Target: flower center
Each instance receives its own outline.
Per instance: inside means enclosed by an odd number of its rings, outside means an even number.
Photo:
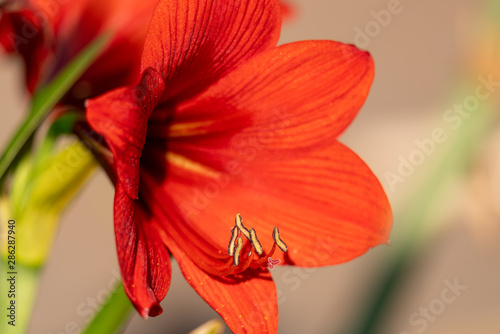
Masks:
[[[186,224],[178,207],[168,195],[163,195],[163,189],[158,192],[146,191],[141,193],[142,200],[150,204],[148,208],[158,221],[170,222],[168,232],[161,225],[159,229],[159,236],[165,245],[174,244],[201,269],[210,275],[222,277],[229,279],[238,279],[242,277],[227,277],[239,274],[249,269],[260,271],[272,268],[281,261],[271,258],[278,246],[285,253],[288,247],[280,238],[279,229],[275,226],[272,235],[274,242],[270,251],[266,253],[258,239],[256,231],[252,228],[248,229],[244,226],[240,214],[236,215],[235,225],[230,232],[232,232],[226,254],[219,245],[211,240],[209,235],[205,235],[194,225]],[[147,173],[141,173],[141,179],[148,189],[155,189],[156,180]]]

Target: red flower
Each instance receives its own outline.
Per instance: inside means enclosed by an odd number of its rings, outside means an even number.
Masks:
[[[372,57],[352,46],[330,41],[305,41],[276,47],[281,23],[279,2],[274,0],[161,0],[156,8],[146,37],[140,77],[137,85],[117,89],[87,102],[87,119],[92,128],[103,135],[113,155],[116,180],[114,215],[117,249],[125,290],[142,317],[159,315],[162,311],[159,303],[166,294],[170,281],[170,251],[176,259],[186,279],[205,301],[221,315],[233,332],[277,332],[278,311],[275,287],[267,267],[269,256],[285,265],[320,266],[336,264],[351,260],[388,239],[392,222],[391,210],[380,183],[362,160],[337,139],[359,111],[368,93],[374,74]],[[242,226],[234,228],[233,218],[240,211],[250,231]],[[287,253],[276,251],[276,244],[286,251],[282,239],[288,247]],[[281,239],[272,229],[277,226]]]
[[[82,101],[86,98],[99,95],[108,90],[134,82],[140,67],[140,58],[148,24],[157,0],[70,0],[53,1],[39,0],[23,0],[19,1],[9,1],[4,7],[0,7],[0,44],[7,53],[19,53],[25,62],[27,87],[30,92],[34,91],[38,85],[50,79],[89,43],[98,36],[107,31],[114,33],[112,41],[104,52],[86,72],[75,86],[71,96],[66,96],[66,102]]]

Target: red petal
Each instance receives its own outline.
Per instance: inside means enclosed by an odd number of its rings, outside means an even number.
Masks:
[[[117,89],[95,99],[88,100],[87,109],[87,119],[91,127],[99,133],[103,135],[115,158],[119,181],[130,198],[138,199],[139,177],[139,165],[143,147],[146,139],[147,123],[151,112],[163,92],[164,84],[160,76],[153,69],[148,69],[142,76],[141,84],[137,86]]]
[[[310,41],[284,45],[274,49],[261,53],[222,79],[198,97],[180,106],[176,111],[173,125],[167,131],[162,124],[152,123],[147,136],[155,137],[170,136],[169,145],[180,154],[187,155],[192,159],[213,167],[221,168],[216,155],[207,151],[220,150],[219,154],[236,154],[241,157],[242,152],[254,151],[241,146],[255,146],[252,141],[265,142],[265,150],[259,154],[267,154],[269,159],[282,158],[282,154],[295,155],[297,151],[328,146],[343,131],[356,115],[367,97],[374,74],[373,61],[368,53],[359,50],[353,46],[331,41]],[[189,141],[189,149],[196,152],[186,152],[184,146],[178,150],[175,146],[177,142]],[[234,152],[227,152],[229,146]]]
[[[62,30],[69,30],[67,29],[78,25],[78,21],[76,18],[80,16],[82,11],[90,1],[88,0],[76,0],[66,1],[66,0],[54,2],[43,0],[29,0],[23,1],[26,7],[30,8],[40,16],[43,19],[45,24],[53,31],[51,33],[56,34]],[[91,27],[86,27],[83,29],[91,29]]]
[[[160,73],[167,83],[166,98],[185,93],[192,95],[200,91],[243,62],[259,52],[276,45],[278,40],[281,21],[279,3],[275,0],[244,0],[240,1],[218,0],[160,0],[154,14],[147,34],[142,61],[142,70],[152,67]]]
[[[303,151],[295,157],[271,161],[258,153],[245,160],[236,158],[217,156],[229,167],[212,177],[189,165],[171,161],[164,185],[164,191],[172,196],[175,202],[181,209],[192,227],[215,242],[219,249],[226,249],[236,213],[241,213],[247,227],[254,227],[264,250],[268,252],[273,241],[271,237],[273,225],[279,227],[282,239],[289,246],[285,260],[278,251],[274,257],[302,266],[316,266],[336,264],[350,260],[366,252],[371,248],[387,241],[391,230],[392,216],[387,198],[379,182],[363,161],[343,145],[336,142],[326,149],[313,151]],[[186,183],[188,179],[196,180],[196,183]]]
[[[170,285],[171,267],[169,253],[160,239],[157,232],[158,228],[155,221],[135,201],[128,197],[121,186],[117,185],[116,189],[114,211],[115,219],[115,232],[118,256],[125,290],[138,312],[145,318],[161,314],[162,310],[159,303],[165,296]]]
[[[278,325],[278,309],[275,285],[270,274],[263,274],[258,277],[248,277],[245,279],[240,279],[235,282],[228,282],[209,275],[201,270],[186,256],[181,256],[178,252],[175,256],[178,261],[183,274],[187,281],[200,296],[223,318],[230,330],[234,333],[277,333]]]
[[[224,320],[233,333],[277,333],[278,323],[278,310],[276,289],[270,273],[261,273],[257,276],[253,276],[251,271],[244,272],[245,277],[232,278],[212,276],[201,270],[184,252],[177,243],[187,243],[188,248],[190,240],[175,240],[168,236],[168,229],[163,239],[178,262],[185,279],[193,288]],[[165,227],[169,228],[169,222],[166,222]]]
[[[6,52],[11,53],[17,53],[22,56],[26,67],[26,79],[27,87],[30,92],[34,91],[38,82],[39,82],[42,70],[45,63],[44,62],[49,52],[44,35],[42,26],[34,13],[27,10],[16,12],[5,12],[1,9],[0,14],[0,43]]]

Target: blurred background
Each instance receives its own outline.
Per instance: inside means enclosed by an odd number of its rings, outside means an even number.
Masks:
[[[462,0],[357,0],[293,0],[294,15],[283,27],[281,43],[312,39],[329,39],[355,44],[370,51],[375,60],[376,76],[369,98],[357,118],[341,139],[364,159],[380,179],[392,204],[395,217],[390,246],[380,246],[354,261],[333,267],[300,269],[278,266],[272,271],[278,290],[280,319],[279,333],[342,334],[372,333],[407,334],[420,333],[491,334],[500,332],[500,317],[500,133],[492,110],[500,111],[495,90],[484,104],[490,108],[487,118],[478,115],[483,107],[461,116],[461,124],[449,121],[454,105],[464,104],[480,82],[500,72],[500,53],[496,51],[495,34],[500,35],[500,24],[494,25],[492,1]],[[73,334],[86,323],[111,290],[119,276],[112,225],[113,189],[105,174],[99,170],[63,217],[50,260],[44,272],[29,334]],[[184,333],[217,316],[187,284],[174,263],[171,288],[163,302],[164,314],[146,321],[135,314],[124,333]],[[0,145],[4,146],[27,106],[23,89],[21,62],[13,58],[0,57]]]

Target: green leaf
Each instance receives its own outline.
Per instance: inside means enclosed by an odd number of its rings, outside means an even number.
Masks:
[[[27,266],[38,267],[43,265],[49,256],[59,223],[61,214],[78,193],[97,166],[92,154],[81,142],[77,141],[62,150],[44,157],[36,162],[33,156],[25,156],[16,168],[16,173],[13,174],[11,189],[5,196],[0,197],[0,226],[5,232],[8,219],[14,219],[18,221],[16,234],[25,246],[16,250],[16,262]],[[7,259],[7,248],[1,248],[0,252],[3,258]]]
[[[91,43],[61,71],[55,79],[36,93],[33,98],[31,111],[12,138],[3,153],[0,159],[0,184],[5,177],[9,168],[23,147],[50,111],[75,83],[85,71],[102,52],[110,38],[110,34],[104,34],[97,38]]]
[[[133,309],[133,307],[130,301],[124,291],[122,283],[120,282],[111,295],[96,315],[88,326],[81,334],[97,334],[108,333],[110,334],[117,333],[121,330],[128,319]]]

